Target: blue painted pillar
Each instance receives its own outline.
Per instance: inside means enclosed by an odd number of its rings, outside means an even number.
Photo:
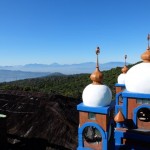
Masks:
[[[125,118],[127,118],[128,106],[128,101],[127,97],[123,97],[123,114]]]
[[[78,145],[79,147],[83,147],[83,142],[82,135],[82,131],[79,127],[78,129]]]

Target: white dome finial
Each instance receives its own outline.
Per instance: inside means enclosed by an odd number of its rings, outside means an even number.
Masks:
[[[87,85],[83,91],[82,97],[83,101],[83,104],[87,106],[93,107],[106,106],[110,104],[112,98],[112,94],[110,89],[106,85],[102,85],[102,81],[103,75],[100,71],[99,68],[98,59],[98,55],[100,52],[99,46],[98,48],[97,46],[96,53],[97,57],[96,70],[92,73],[90,77],[93,82],[94,83],[88,85],[88,87]]]
[[[126,63],[127,55],[124,56],[125,62],[125,64],[121,71],[123,72],[119,75],[117,80],[119,84],[125,84],[125,79],[126,73],[128,70],[127,65],[126,67]]]
[[[90,78],[93,82],[93,84],[97,85],[102,84],[103,75],[100,71],[99,69],[98,56],[99,52],[100,54],[100,49],[98,46],[96,49],[97,60],[96,65],[96,70],[91,74]]]
[[[146,62],[150,63],[150,49],[149,45],[150,35],[149,33],[147,38],[148,42],[148,47],[146,51],[141,55],[142,60],[145,62]]]
[[[126,75],[125,84],[127,90],[131,92],[139,93],[150,94],[150,49],[149,44],[150,36],[149,33],[147,38],[148,42],[148,47],[146,51],[141,55],[141,57],[143,60],[143,62],[136,65],[129,69],[129,70]]]

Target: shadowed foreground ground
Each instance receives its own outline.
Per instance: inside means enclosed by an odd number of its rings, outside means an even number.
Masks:
[[[14,91],[0,91],[0,113],[7,114],[7,127],[8,149],[11,150],[51,150],[62,149],[67,150],[76,149],[77,143],[78,116],[78,113],[75,106],[81,102],[72,98],[64,97],[60,95],[47,95],[39,93],[34,93]]]

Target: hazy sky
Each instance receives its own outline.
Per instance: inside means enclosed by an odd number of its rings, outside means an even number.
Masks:
[[[150,0],[0,0],[0,66],[7,65],[22,65],[30,63],[35,63],[50,64],[56,62],[62,64],[69,64],[85,62],[91,62],[95,61],[95,50],[98,45],[102,49],[99,58],[100,63],[103,63],[113,61],[124,61],[124,55],[128,54],[128,62],[136,62],[140,60],[140,55],[147,49],[147,34],[150,33]]]

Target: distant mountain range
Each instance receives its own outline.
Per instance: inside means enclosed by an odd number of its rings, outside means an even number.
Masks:
[[[30,64],[15,66],[0,66],[0,82],[5,82],[17,80],[29,78],[44,77],[42,76],[53,75],[57,75],[59,74],[55,72],[58,72],[62,74],[73,74],[88,73],[92,73],[95,69],[96,63],[92,62],[85,62],[87,63],[73,64],[66,64],[62,65],[57,63],[49,64],[51,65],[43,64]],[[119,67],[123,67],[124,66],[124,62],[107,62],[109,63],[100,64],[100,69],[101,71],[105,70],[109,70],[113,68]],[[128,62],[127,64],[129,64]],[[56,74],[53,74],[54,73]]]
[[[33,78],[48,76],[48,75],[51,76],[62,75],[61,73],[57,73],[41,72],[30,72],[20,71],[4,70],[0,70],[0,82],[8,82],[18,80]]]
[[[66,64],[62,65],[57,63],[49,64],[51,65],[43,64],[30,64],[15,66],[0,66],[0,69],[7,70],[15,70],[33,72],[52,72],[50,73],[59,72],[65,74],[71,74],[86,73],[90,73],[95,69],[96,63],[92,62],[85,62],[87,63],[73,64]],[[124,66],[124,62],[110,62],[106,63],[100,64],[100,69],[101,71],[106,70],[110,70],[111,68],[120,67]],[[127,64],[129,64],[128,62]]]

